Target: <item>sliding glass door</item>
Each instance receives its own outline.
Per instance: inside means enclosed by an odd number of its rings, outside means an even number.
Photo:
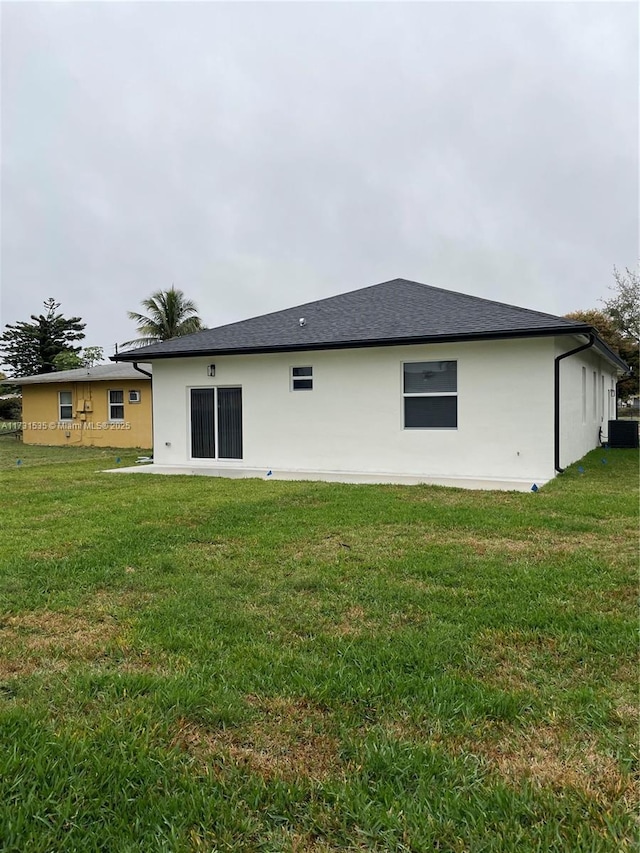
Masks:
[[[232,459],[242,459],[242,388],[207,388],[205,389],[191,389],[191,458]]]
[[[241,459],[243,450],[242,445],[242,388],[218,388],[217,393],[218,454],[221,459]]]

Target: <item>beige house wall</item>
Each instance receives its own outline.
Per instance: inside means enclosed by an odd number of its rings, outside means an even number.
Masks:
[[[22,415],[23,427],[23,443],[54,446],[86,446],[128,448],[150,448],[152,444],[152,395],[151,382],[141,375],[139,379],[52,383],[33,385],[24,385],[22,389],[23,399]],[[123,392],[124,420],[112,420],[109,416],[109,390]],[[60,420],[59,393],[71,391],[73,410],[71,420]],[[139,391],[140,403],[129,402],[129,391]]]

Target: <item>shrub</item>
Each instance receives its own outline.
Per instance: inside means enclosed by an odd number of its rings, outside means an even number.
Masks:
[[[18,421],[21,419],[22,403],[21,397],[15,396],[13,397],[4,397],[0,398],[0,420],[13,420]]]

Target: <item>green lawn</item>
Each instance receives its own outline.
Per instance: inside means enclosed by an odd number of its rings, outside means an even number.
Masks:
[[[137,452],[30,448],[5,437],[0,444],[3,492],[0,574],[0,850],[24,853],[115,851],[488,851],[632,851],[637,842],[634,753],[638,731],[636,590],[638,549],[637,455],[632,451],[598,450],[536,494],[470,492],[432,487],[360,486],[99,473],[103,467],[132,463]]]

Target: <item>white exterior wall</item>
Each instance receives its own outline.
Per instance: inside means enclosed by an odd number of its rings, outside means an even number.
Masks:
[[[553,374],[554,340],[543,338],[274,354],[157,360],[153,363],[154,425],[154,465],[272,470],[317,473],[417,476],[424,479],[453,478],[544,482],[553,477]],[[190,387],[235,386],[242,386],[244,457],[242,461],[190,459]],[[403,429],[402,361],[431,361],[456,359],[458,380],[458,429]],[[290,391],[290,367],[313,366],[313,391]],[[207,377],[207,365],[215,362],[216,378]]]
[[[608,436],[608,420],[616,418],[616,400],[609,392],[616,389],[617,377],[616,368],[593,349],[589,349],[560,361],[561,419],[560,466],[563,468],[581,458],[588,452],[598,446],[600,428],[605,441]],[[579,345],[576,339],[558,340],[556,355],[569,351]],[[583,368],[585,380],[584,397],[583,392]],[[594,373],[596,378],[594,396]]]

